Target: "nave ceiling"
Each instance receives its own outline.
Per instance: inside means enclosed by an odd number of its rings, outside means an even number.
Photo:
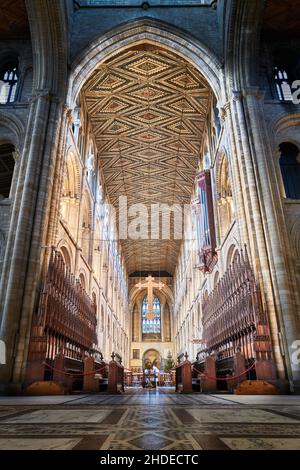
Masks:
[[[204,78],[190,63],[168,51],[151,46],[143,45],[123,52],[96,68],[83,89],[86,106],[96,140],[100,164],[111,203],[118,209],[119,195],[128,196],[128,206],[135,203],[144,203],[150,210],[150,203],[186,204],[190,202],[195,175],[198,166],[200,148],[210,100],[210,89]],[[159,271],[163,270],[174,273],[181,241],[172,239],[170,240],[122,240],[122,247],[129,273],[135,271]]]

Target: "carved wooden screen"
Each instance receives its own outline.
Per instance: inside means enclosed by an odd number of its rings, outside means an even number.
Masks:
[[[262,307],[260,291],[256,283],[246,250],[241,250],[240,256],[236,257],[227,271],[207,298],[203,300],[203,337],[205,346],[202,352],[208,355],[214,353],[223,358],[233,357],[239,350],[246,359],[262,358],[269,359],[273,356],[267,317]]]
[[[41,361],[48,360],[52,361],[58,354],[73,359],[83,361],[87,351],[93,352],[97,343],[96,328],[97,321],[96,316],[96,306],[90,298],[80,283],[65,264],[62,255],[53,248],[46,277],[41,294],[38,311],[33,321],[29,351],[29,361]]]

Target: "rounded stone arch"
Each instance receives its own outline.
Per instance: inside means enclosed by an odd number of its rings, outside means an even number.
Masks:
[[[269,133],[274,139],[274,143],[275,149],[278,148],[279,143],[283,140],[295,139],[295,144],[299,143],[299,134],[300,120],[300,116],[299,112],[292,113],[288,113],[284,110],[279,110],[276,114],[273,119],[271,119],[268,125]]]
[[[74,150],[70,148],[66,155],[65,173],[64,177],[63,188],[63,196],[68,196],[74,198],[79,198],[81,191],[81,177],[80,173],[79,164]]]
[[[87,286],[86,275],[84,271],[82,269],[79,274],[78,278],[82,287],[83,287],[83,289],[87,291]]]
[[[70,267],[71,271],[72,271],[74,267],[73,264],[73,254],[71,245],[67,239],[63,238],[61,238],[57,243],[57,249],[62,253],[64,260],[64,253],[67,253],[67,255],[70,259]]]
[[[219,270],[217,270],[214,275],[213,282],[213,287],[214,289],[217,285],[219,281],[220,277],[220,275]]]
[[[238,90],[259,84],[259,61],[256,60],[259,55],[259,50],[261,45],[260,36],[262,22],[264,11],[264,2],[258,0],[231,0],[231,14],[226,26],[225,43],[226,81],[229,90]]]
[[[123,24],[111,30],[94,41],[90,43],[74,61],[71,67],[71,71],[69,79],[68,94],[67,100],[70,107],[74,107],[80,91],[84,84],[97,66],[115,55],[135,45],[146,43],[158,46],[169,50],[190,62],[204,77],[213,91],[218,101],[221,101],[221,89],[220,85],[221,69],[221,63],[215,53],[204,44],[194,38],[181,30],[162,21],[148,18],[141,18],[131,22]]]
[[[60,2],[40,2],[34,3],[28,2],[26,6],[30,28],[32,49],[33,53],[33,88],[37,90],[49,90],[52,94],[64,99],[64,95],[67,81],[67,69],[66,64],[68,49],[68,39],[66,21],[65,5]],[[45,50],[45,54],[40,52]]]
[[[227,270],[236,258],[240,256],[240,252],[238,246],[234,243],[229,246],[226,257],[226,270]]]
[[[288,113],[279,111],[279,116],[277,114],[275,119],[270,122],[268,127],[270,136],[272,138],[271,142],[273,158],[273,163],[275,167],[275,171],[277,182],[281,197],[285,198],[286,194],[280,165],[280,160],[281,154],[279,146],[284,142],[288,142],[296,146],[300,150],[300,140],[299,136],[300,130],[300,113]]]
[[[25,126],[23,122],[15,115],[6,115],[4,110],[2,111],[0,117],[0,140],[5,142],[10,143],[15,146],[16,149],[20,152],[23,145],[23,141],[25,133]]]
[[[66,245],[64,245],[60,247],[60,252],[62,253],[63,259],[65,263],[65,265],[70,269],[68,270],[72,271],[72,260],[69,249],[68,249]]]

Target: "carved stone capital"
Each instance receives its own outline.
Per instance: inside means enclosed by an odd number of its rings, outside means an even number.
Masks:
[[[232,101],[236,102],[240,101],[242,97],[242,93],[240,91],[236,90],[232,90]]]
[[[45,101],[50,101],[52,98],[49,89],[37,89],[35,90],[34,90],[29,100],[32,103],[36,101],[40,98],[47,100]]]
[[[230,102],[226,102],[222,107],[220,107],[219,113],[221,121],[223,122],[225,121],[227,116],[228,116],[228,111],[230,108]]]
[[[70,108],[66,105],[65,104],[64,110],[66,114],[66,119],[68,123],[69,124],[71,125],[72,124],[74,119],[73,114],[73,112],[71,108]]]

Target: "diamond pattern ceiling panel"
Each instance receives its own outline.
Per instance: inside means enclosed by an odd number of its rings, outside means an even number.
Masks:
[[[106,186],[111,202],[118,208],[119,195],[127,195],[128,204],[139,203],[146,204],[150,211],[150,203],[186,204],[190,202],[192,188],[199,158],[199,154],[210,94],[209,86],[199,72],[185,60],[167,51],[147,46],[140,46],[120,54],[97,68],[92,75],[84,88],[84,97],[96,140]],[[127,260],[129,273],[136,270],[151,271],[167,270],[173,274],[181,241],[172,240],[126,240],[122,242],[124,255]]]

